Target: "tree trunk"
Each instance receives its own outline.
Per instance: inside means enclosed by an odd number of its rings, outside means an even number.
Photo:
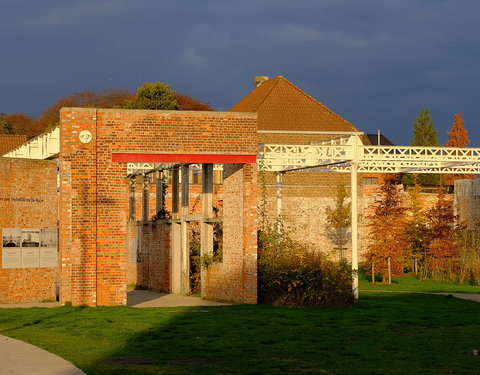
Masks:
[[[391,284],[391,264],[390,257],[387,258],[388,268],[388,283]]]
[[[375,283],[375,270],[374,263],[372,260],[372,283]]]

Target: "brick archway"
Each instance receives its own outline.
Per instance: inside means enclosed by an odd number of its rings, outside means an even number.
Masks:
[[[208,274],[207,284],[210,298],[243,303],[256,303],[256,190],[256,164],[252,162],[257,152],[256,125],[256,115],[235,113],[90,109],[78,108],[65,108],[61,110],[60,181],[60,231],[61,277],[60,298],[63,303],[70,302],[75,305],[117,305],[126,303],[126,252],[128,209],[128,186],[126,180],[126,163],[115,159],[112,155],[128,154],[209,155],[236,155],[241,158],[233,160],[227,170],[225,196],[226,208],[224,218],[225,235],[224,244],[224,264]]]

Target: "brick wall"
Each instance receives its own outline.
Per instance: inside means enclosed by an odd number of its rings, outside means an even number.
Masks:
[[[127,285],[132,284],[139,286],[146,287],[151,290],[159,292],[164,292],[168,293],[170,290],[170,266],[171,256],[170,225],[163,220],[154,222],[130,222],[129,224],[132,235],[130,238],[135,243],[134,248],[129,250],[134,252],[127,262]]]
[[[2,179],[0,186],[0,229],[9,228],[57,228],[57,161],[52,161],[0,158],[0,172]],[[26,268],[13,268],[5,269],[1,266],[0,271],[0,303],[36,302],[44,300],[56,300],[56,288],[58,281],[58,267]],[[0,256],[3,250],[0,246]]]
[[[463,179],[454,181],[455,187],[455,202],[456,212],[460,217],[460,219],[466,224],[466,229],[478,231],[480,223],[480,184],[478,179]]]
[[[224,165],[224,176],[223,191],[224,195],[223,216],[223,236],[224,249],[223,262],[211,265],[205,272],[206,278],[202,280],[202,294],[207,298],[239,303],[257,303],[257,228],[256,224],[257,218],[257,164],[250,164],[243,166],[236,164]],[[225,287],[226,283],[229,287]]]
[[[61,188],[60,247],[62,255],[61,278],[61,301],[75,304],[102,305],[126,304],[127,251],[128,182],[126,178],[126,163],[112,162],[112,153],[183,153],[216,154],[256,154],[256,115],[235,113],[90,109],[74,108],[64,108],[61,112],[61,135],[60,160]],[[247,281],[253,272],[250,266],[244,268],[242,283],[245,290],[251,285]],[[79,135],[84,129],[92,133],[92,142],[85,144],[80,142]],[[255,215],[248,213],[243,228],[255,225]],[[250,235],[245,237],[244,252],[253,251]],[[247,186],[256,175],[250,171],[253,166],[245,166],[250,172],[244,182]],[[244,298],[252,298],[244,291]],[[228,284],[228,274],[223,281]],[[248,189],[253,194],[253,188]]]

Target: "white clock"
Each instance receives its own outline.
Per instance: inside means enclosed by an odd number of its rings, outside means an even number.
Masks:
[[[90,142],[91,141],[93,137],[90,131],[86,130],[82,130],[79,135],[79,139],[82,143],[86,144]]]

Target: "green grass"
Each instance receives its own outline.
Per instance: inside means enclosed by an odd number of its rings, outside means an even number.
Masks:
[[[139,309],[124,307],[109,308],[63,307],[48,309],[0,309],[0,333],[32,343],[60,355],[90,374],[343,374],[480,374],[480,356],[473,356],[472,351],[480,348],[480,303],[439,295],[363,292],[359,304],[346,308],[300,309],[282,308],[261,305],[197,308],[193,309],[175,308]],[[134,365],[104,363],[111,358],[140,358],[153,360],[154,364]]]
[[[378,283],[373,284],[367,280],[363,274],[360,274],[359,285],[360,290],[376,290],[399,291],[426,292],[437,292],[460,293],[467,293],[480,294],[480,289],[478,286],[464,285],[460,285],[453,283],[429,280],[420,281],[415,276],[405,276],[392,280],[392,284],[382,283]]]

